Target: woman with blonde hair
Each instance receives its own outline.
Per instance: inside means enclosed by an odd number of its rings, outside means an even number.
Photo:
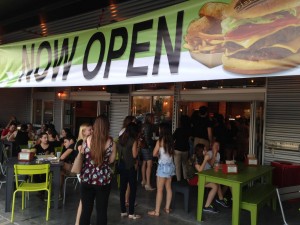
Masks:
[[[112,171],[109,165],[115,161],[116,151],[116,147],[112,139],[109,135],[109,123],[108,119],[105,115],[101,115],[96,118],[93,127],[93,132],[82,145],[84,161],[80,176],[81,178],[81,191],[82,211],[80,219],[80,225],[90,225],[91,214],[93,210],[94,200],[96,200],[96,207],[97,217],[96,224],[107,225],[107,215],[108,201],[111,188],[111,182],[113,175]]]
[[[75,150],[79,152],[77,153],[83,153],[82,145],[85,140],[86,142],[87,137],[91,135],[92,131],[92,125],[88,123],[85,123],[80,126],[77,141],[75,146]],[[82,208],[82,204],[81,200],[80,200],[77,212],[76,220],[75,225],[79,225],[79,222],[81,214]],[[78,178],[80,182],[80,178],[78,174]]]

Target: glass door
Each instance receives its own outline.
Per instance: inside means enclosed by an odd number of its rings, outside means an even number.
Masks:
[[[74,121],[75,115],[75,110],[76,104],[75,102],[65,101],[64,104],[63,121],[63,128],[69,128],[74,134],[75,119]]]
[[[53,101],[46,101],[38,99],[37,99],[33,101],[33,124],[39,125],[53,123],[53,109],[54,111],[53,105]]]

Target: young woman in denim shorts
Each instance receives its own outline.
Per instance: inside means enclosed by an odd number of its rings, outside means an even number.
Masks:
[[[164,210],[166,213],[170,213],[170,206],[172,198],[172,193],[171,184],[172,178],[175,174],[175,166],[173,161],[174,149],[174,142],[172,137],[171,128],[168,124],[162,123],[159,127],[159,138],[157,142],[153,152],[153,156],[159,156],[157,172],[156,174],[157,176],[157,186],[156,203],[155,210],[147,212],[149,216],[159,216],[160,212],[160,207],[162,202],[163,196],[163,192],[164,186],[166,189],[166,201]]]

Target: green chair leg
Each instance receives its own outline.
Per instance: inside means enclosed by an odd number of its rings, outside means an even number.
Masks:
[[[24,205],[25,199],[25,192],[22,191],[21,194],[22,192],[22,210],[24,210],[25,206],[24,208],[25,203]]]
[[[46,219],[47,222],[49,218],[50,201],[51,193],[48,189],[47,191],[48,193],[47,204]]]
[[[251,217],[251,225],[257,225],[257,213],[258,211],[256,207],[254,209],[253,207],[250,211]]]
[[[14,214],[15,202],[15,198],[16,192],[14,192],[13,195],[12,209],[11,218],[11,223],[13,223],[14,219]]]

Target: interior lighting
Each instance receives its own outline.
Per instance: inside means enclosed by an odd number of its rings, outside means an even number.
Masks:
[[[48,31],[45,19],[44,18],[41,14],[40,16],[40,24],[41,32],[41,36],[46,37],[48,35]]]
[[[64,96],[64,92],[63,91],[59,91],[57,94],[58,98],[62,98]]]
[[[111,17],[114,19],[112,20],[116,20],[117,14],[118,13],[117,6],[115,3],[115,0],[110,0],[110,5],[109,8],[110,6]]]

